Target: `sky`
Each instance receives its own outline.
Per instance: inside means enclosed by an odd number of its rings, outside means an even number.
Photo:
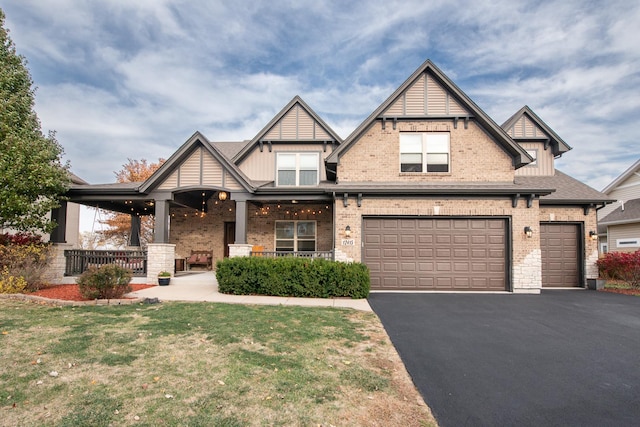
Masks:
[[[0,0],[8,29],[19,53],[25,57],[37,91],[35,108],[45,133],[54,130],[74,173],[92,184],[115,182],[115,173],[130,159],[166,159],[197,130],[213,141],[238,141],[251,139],[297,94],[343,138],[347,136],[427,59],[431,60],[500,125],[526,104],[574,149],[555,162],[558,169],[600,190],[640,158],[640,43],[636,40],[640,26],[640,2],[571,0],[549,1],[490,0],[453,1],[443,0],[291,1],[125,0]]]

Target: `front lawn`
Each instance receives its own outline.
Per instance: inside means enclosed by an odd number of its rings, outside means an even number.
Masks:
[[[50,425],[61,426],[259,426],[400,425],[407,426],[437,425],[416,391],[378,319],[372,313],[326,308],[251,306],[204,303],[165,303],[153,305],[56,307],[0,298],[0,424],[8,426]]]

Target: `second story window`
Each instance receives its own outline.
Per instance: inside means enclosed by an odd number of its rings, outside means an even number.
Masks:
[[[449,133],[435,132],[430,132],[426,133],[400,133],[400,172],[450,172],[450,138]]]
[[[314,186],[318,184],[319,176],[319,153],[277,153],[277,168],[276,185],[281,186]]]

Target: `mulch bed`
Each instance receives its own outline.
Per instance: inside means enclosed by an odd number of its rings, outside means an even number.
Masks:
[[[64,284],[62,285],[51,285],[30,294],[47,298],[70,301],[88,301],[80,293],[79,288],[77,284]],[[143,284],[131,284],[132,291],[137,291],[155,286],[157,285]]]

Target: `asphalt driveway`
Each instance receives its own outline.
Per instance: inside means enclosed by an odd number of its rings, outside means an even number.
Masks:
[[[638,426],[640,422],[640,298],[583,290],[555,290],[536,295],[429,294],[400,294],[374,293],[369,296],[369,303],[381,320],[419,390],[441,426]]]

